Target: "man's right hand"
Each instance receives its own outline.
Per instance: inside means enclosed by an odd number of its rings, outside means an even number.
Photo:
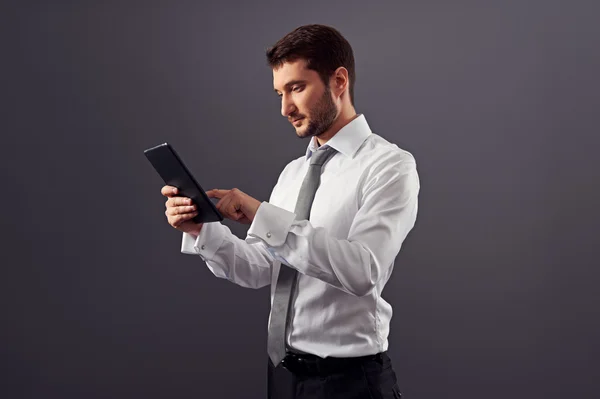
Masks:
[[[201,230],[203,224],[197,224],[191,220],[198,214],[197,208],[190,198],[177,196],[179,190],[175,187],[166,185],[161,190],[161,194],[167,197],[165,214],[166,214],[168,222],[171,226],[183,232],[198,236]]]

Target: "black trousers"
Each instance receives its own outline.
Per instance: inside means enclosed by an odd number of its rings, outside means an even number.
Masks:
[[[343,368],[335,367],[320,367],[314,363],[323,360],[311,355],[308,362],[311,367],[304,369],[301,362],[300,367],[296,366],[286,365],[286,360],[275,368],[270,358],[268,362],[268,399],[275,399],[400,399],[401,395],[391,360],[385,351],[373,357],[348,359],[348,366],[345,359],[333,359],[341,361]]]

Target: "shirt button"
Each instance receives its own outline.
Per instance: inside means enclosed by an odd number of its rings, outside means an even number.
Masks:
[[[201,250],[205,250],[205,245],[202,245],[201,248]]]
[[[270,238],[271,237],[271,233],[269,232],[266,233],[267,238]]]

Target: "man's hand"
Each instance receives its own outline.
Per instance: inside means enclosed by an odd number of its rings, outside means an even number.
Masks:
[[[223,216],[229,219],[246,224],[251,224],[261,203],[261,202],[248,195],[236,188],[229,190],[214,189],[206,192],[210,198],[216,198],[220,200],[216,205],[216,207]]]
[[[177,196],[178,190],[177,188],[166,185],[161,190],[161,194],[169,198],[165,203],[166,209],[165,213],[167,216],[168,223],[173,227],[183,232],[189,233],[198,236],[201,230],[203,224],[197,224],[191,220],[198,214],[197,208],[190,198]]]

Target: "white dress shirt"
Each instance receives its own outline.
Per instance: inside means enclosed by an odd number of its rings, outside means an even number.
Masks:
[[[234,235],[227,226],[217,222],[204,224],[198,237],[183,233],[181,252],[199,255],[215,276],[227,279],[243,287],[258,288],[271,284],[271,304],[281,262],[299,271],[287,341],[294,350],[324,357],[352,357],[378,353],[387,350],[392,307],[380,295],[394,268],[394,261],[406,237],[416,222],[420,184],[414,157],[370,130],[364,115],[359,115],[325,144],[338,151],[323,167],[320,185],[315,195],[309,220],[296,220],[293,212],[302,182],[308,169],[310,156],[317,148],[316,138],[312,137],[305,155],[290,162],[281,173],[268,202],[262,202],[244,240]]]

